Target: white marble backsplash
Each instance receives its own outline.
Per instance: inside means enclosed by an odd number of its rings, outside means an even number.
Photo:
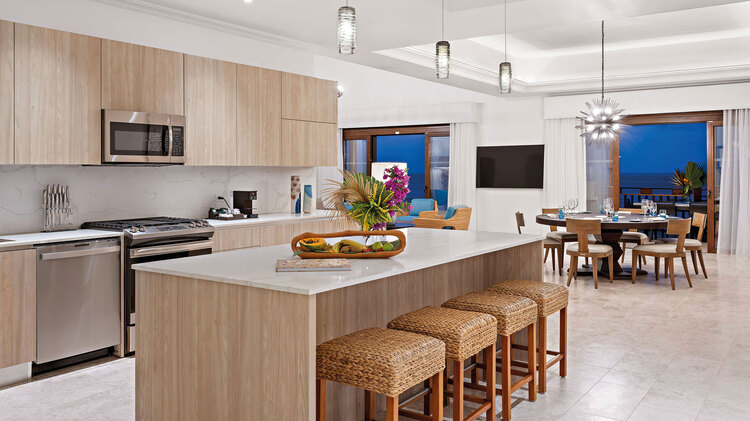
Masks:
[[[0,166],[0,235],[41,231],[43,223],[42,214],[42,192],[47,184],[69,185],[73,210],[71,222],[76,227],[86,221],[155,216],[167,216],[196,218],[205,217],[210,207],[225,207],[224,202],[215,200],[217,195],[223,195],[231,202],[231,191],[236,190],[258,190],[258,199],[255,203],[257,213],[290,212],[290,175],[299,175],[303,184],[316,185],[317,168],[313,167],[195,167],[175,166],[153,167],[136,166],[130,167],[104,166]]]

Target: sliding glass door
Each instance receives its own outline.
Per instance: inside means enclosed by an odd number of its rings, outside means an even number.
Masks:
[[[707,195],[708,209],[708,224],[707,228],[708,248],[708,253],[715,253],[717,249],[718,235],[719,208],[720,204],[720,186],[722,165],[723,149],[723,121],[710,121],[707,128],[709,165],[708,172],[708,191]]]

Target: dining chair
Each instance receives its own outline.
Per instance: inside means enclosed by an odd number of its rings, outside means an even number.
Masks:
[[[621,261],[625,262],[625,252],[628,244],[632,244],[637,245],[649,243],[649,238],[647,234],[639,232],[637,229],[631,229],[623,233],[620,239],[621,243],[621,247],[623,251]],[[642,209],[632,208],[620,208],[619,212],[627,214],[638,214],[642,212]],[[642,264],[645,260],[645,257],[638,257],[638,267],[641,268]]]
[[[697,239],[685,238],[684,248],[690,252],[696,276],[699,274],[698,267],[698,262],[696,258],[696,254],[699,260],[701,268],[705,278],[708,279],[703,257],[703,244],[701,240],[705,231],[707,220],[706,214],[700,213],[694,213],[692,219],[692,226],[698,228]],[[665,238],[658,241],[658,243],[665,244],[675,244],[678,240],[678,238]]]
[[[562,247],[562,245],[559,241],[547,238],[545,238],[543,242],[543,246],[545,251],[543,263],[546,263],[550,250],[552,250],[552,259],[551,257],[553,273],[556,269],[555,264],[555,255],[558,254],[559,256],[559,251]],[[522,234],[522,227],[525,227],[525,221],[524,216],[522,212],[516,212],[515,216],[516,216],[517,229],[519,234]]]
[[[577,235],[564,231],[558,231],[556,226],[550,225],[550,232],[546,233],[546,238],[557,241],[560,245],[558,252],[558,262],[559,276],[563,276],[563,267],[565,243],[576,242],[578,238]],[[557,215],[559,211],[559,208],[542,208],[542,214],[553,214]]]
[[[670,277],[672,289],[675,290],[674,269],[674,259],[679,257],[682,261],[683,267],[689,286],[692,287],[689,272],[687,265],[685,250],[685,238],[690,229],[691,220],[687,219],[669,219],[667,229],[667,234],[678,236],[674,244],[651,244],[639,245],[634,248],[632,256],[634,267],[638,255],[647,255],[655,258],[655,274],[657,282],[659,278],[659,261],[662,257],[665,261],[665,276],[668,271]],[[632,271],[632,283],[635,283],[637,271]]]
[[[611,246],[604,244],[589,244],[589,235],[601,235],[601,220],[597,219],[568,219],[566,223],[566,228],[569,233],[574,233],[577,237],[577,242],[567,248],[566,253],[571,256],[570,268],[568,276],[568,281],[567,285],[570,286],[572,279],[577,278],[578,257],[589,257],[593,259],[592,269],[595,287],[598,290],[598,260],[608,258],[610,283],[613,283],[613,250]]]

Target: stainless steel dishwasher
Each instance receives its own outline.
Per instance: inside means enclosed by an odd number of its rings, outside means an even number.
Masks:
[[[37,364],[42,364],[118,345],[120,341],[120,239],[106,239],[37,246],[37,301],[36,305],[37,321]]]

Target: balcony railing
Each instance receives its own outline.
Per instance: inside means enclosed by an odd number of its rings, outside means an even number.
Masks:
[[[621,206],[630,207],[644,199],[652,200],[658,203],[674,203],[683,201],[683,196],[681,189],[673,188],[637,187],[620,187],[620,200]],[[700,188],[693,191],[693,197],[691,198],[693,202],[702,202],[706,200],[704,189]]]

